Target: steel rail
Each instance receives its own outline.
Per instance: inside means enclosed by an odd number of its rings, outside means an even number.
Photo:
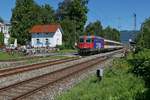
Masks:
[[[103,56],[86,61],[84,61],[84,62],[69,66],[70,67],[67,67],[54,71],[50,73],[49,73],[39,76],[29,79],[25,80],[21,82],[15,83],[11,85],[1,88],[0,89],[0,99],[6,98],[5,97],[10,99],[13,100],[19,100],[27,97],[28,96],[29,96],[50,85],[54,83],[60,81],[58,80],[63,80],[63,79],[68,77],[69,76],[84,70],[85,69],[89,68],[100,63],[100,62],[104,61],[109,58],[113,55],[122,51],[117,51],[119,52],[114,52]]]
[[[64,58],[66,59],[62,59],[50,61],[40,63],[28,65],[19,67],[12,68],[0,70],[0,78],[12,75],[25,72],[38,69],[43,68],[50,66],[59,64],[71,61],[79,59],[80,58]]]
[[[29,85],[30,89],[28,90],[26,91],[28,92],[22,93],[19,95],[15,96],[12,98],[10,99],[15,100],[17,99],[20,100],[20,99],[30,95],[43,88],[48,85],[49,85],[66,77],[67,77],[72,74],[82,70],[86,68],[90,67],[96,64],[100,63],[100,61],[102,61],[106,59],[106,57],[102,58],[101,56],[98,60],[98,58],[93,59],[89,61],[81,62],[83,63],[73,65],[69,67],[64,68],[50,73],[39,76],[31,79],[20,82],[6,87],[0,89],[0,94],[6,91],[8,91],[8,94],[6,95],[11,95],[11,93],[9,93],[9,89],[10,90],[14,89],[16,92],[16,88],[20,86],[23,88],[24,86],[25,88],[27,84]],[[38,84],[40,83],[38,82],[44,82],[42,83]],[[7,94],[5,93],[4,93],[5,95]],[[25,90],[24,88],[23,90]]]

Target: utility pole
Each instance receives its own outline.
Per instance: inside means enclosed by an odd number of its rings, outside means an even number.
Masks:
[[[136,30],[136,22],[137,18],[136,20],[136,15],[137,14],[133,13],[134,25],[133,30]]]

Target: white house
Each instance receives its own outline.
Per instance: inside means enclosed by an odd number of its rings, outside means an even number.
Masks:
[[[8,45],[8,41],[10,37],[9,28],[10,30],[11,25],[8,23],[1,23],[0,21],[0,33],[1,31],[4,35],[4,44],[7,45]]]
[[[34,47],[56,47],[56,45],[62,45],[62,34],[63,32],[61,26],[58,24],[50,24],[48,25],[37,25],[33,26],[31,30],[30,31],[31,35],[32,33],[31,42],[31,46]]]

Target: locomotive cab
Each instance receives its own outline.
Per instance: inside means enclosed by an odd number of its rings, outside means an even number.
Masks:
[[[95,40],[90,36],[81,36],[79,39],[78,47],[79,49],[79,53],[82,54],[86,54],[91,52],[89,51],[93,48],[94,44],[93,41]]]

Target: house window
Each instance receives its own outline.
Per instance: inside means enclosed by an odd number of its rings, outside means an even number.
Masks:
[[[49,41],[50,40],[46,39],[46,43],[44,43],[48,46],[49,45]]]
[[[37,44],[40,44],[40,40],[38,38],[37,40]]]

